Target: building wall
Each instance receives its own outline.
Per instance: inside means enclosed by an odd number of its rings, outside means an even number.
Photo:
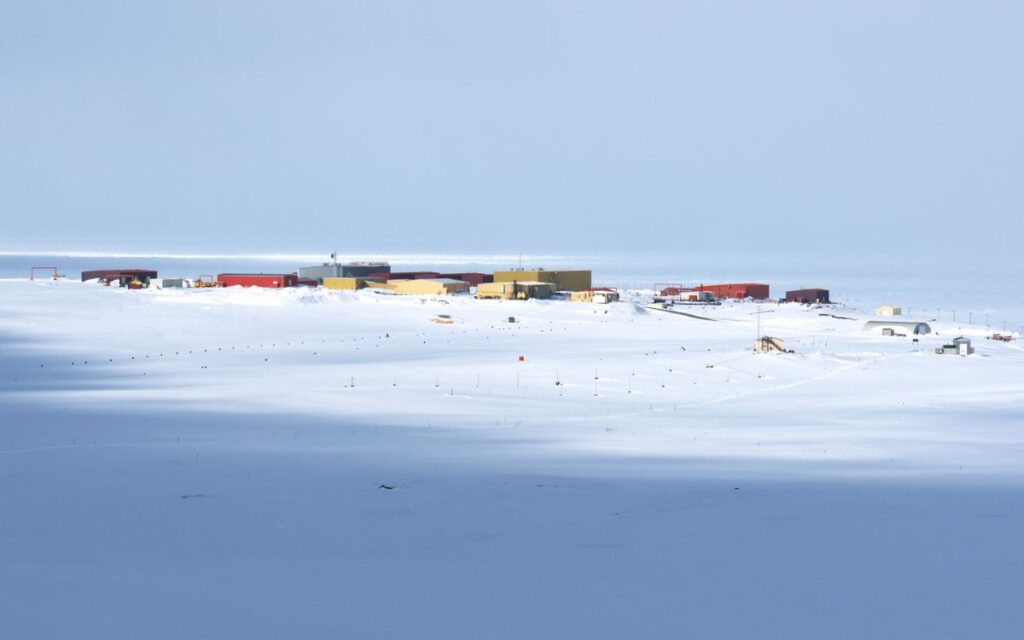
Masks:
[[[606,303],[620,300],[618,291],[608,289],[587,289],[589,290],[577,291],[570,293],[570,300],[578,302],[591,302]]]
[[[349,264],[341,265],[343,271],[338,275],[341,277],[369,277],[375,274],[384,279],[391,277],[391,266],[385,263],[369,263],[365,264],[351,263]]]
[[[476,297],[480,299],[503,299],[510,300],[515,298],[515,287],[513,283],[509,282],[493,282],[489,283],[482,283],[476,286]]]
[[[425,279],[436,279],[440,277],[440,273],[436,272],[422,271],[392,272],[376,272],[369,275],[387,280],[402,280]]]
[[[437,277],[446,278],[464,281],[468,283],[472,286],[479,286],[480,284],[493,282],[493,276],[494,275],[476,272],[468,272],[464,273],[442,273]]]
[[[218,274],[217,279],[218,283],[225,287],[232,286],[276,288],[290,287],[297,286],[298,278],[297,274]]]
[[[460,281],[443,281],[435,279],[407,279],[403,280],[389,280],[388,284],[393,284],[395,293],[402,295],[451,295],[457,293],[468,291],[469,287],[468,283]]]
[[[342,276],[342,266],[335,264],[326,264],[322,265],[298,268],[297,274],[300,279],[311,279],[320,282],[324,279],[329,277],[334,278]]]
[[[756,299],[766,299],[770,297],[770,290],[769,285],[758,283],[730,283],[726,284],[701,285],[694,288],[695,290],[702,291],[710,291],[718,298],[728,298],[741,299],[749,297]]]
[[[829,303],[829,291],[825,289],[800,289],[786,292],[786,298],[787,302],[806,302],[815,303],[813,302],[825,303]]]
[[[119,275],[127,279],[132,277],[144,282],[157,277],[158,275],[157,271],[142,269],[101,269],[99,270],[82,271],[81,278],[83,282],[88,280],[105,278],[109,275]]]
[[[480,299],[500,299],[511,300],[518,299],[520,292],[525,298],[542,299],[550,298],[555,285],[551,283],[539,282],[520,282],[503,282],[483,283],[477,286],[476,297]]]
[[[365,280],[361,278],[337,277],[328,277],[323,279],[322,285],[327,289],[340,290],[355,290],[360,289],[366,286]]]
[[[588,270],[526,270],[522,271],[516,270],[495,271],[494,276],[494,282],[541,282],[554,284],[557,290],[568,291],[576,291],[592,288],[592,272]]]

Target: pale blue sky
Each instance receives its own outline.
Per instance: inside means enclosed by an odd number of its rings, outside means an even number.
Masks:
[[[1010,265],[1021,239],[1024,165],[1023,3],[917,2],[652,3],[546,2],[52,2],[0,0],[0,249],[77,247],[194,250],[263,250],[585,252],[641,248],[686,252],[705,245],[791,257],[793,245],[819,245],[818,255],[869,255],[893,251],[921,261],[953,255],[995,268]],[[950,234],[965,223],[973,243],[964,246]]]

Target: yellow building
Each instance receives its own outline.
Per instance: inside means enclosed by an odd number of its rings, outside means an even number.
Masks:
[[[469,291],[469,284],[463,281],[444,278],[434,279],[412,279],[390,280],[387,283],[397,295],[451,295]]]
[[[339,290],[355,290],[360,289],[366,286],[366,282],[363,278],[345,277],[324,277],[322,283],[325,288]]]
[[[537,270],[515,270],[495,271],[494,276],[494,282],[539,282],[552,284],[558,291],[577,291],[592,288],[592,274],[590,270],[555,270],[551,271],[539,269]]]
[[[544,282],[528,282],[518,281],[516,282],[495,282],[479,284],[476,289],[476,298],[481,299],[501,299],[506,300],[534,298],[539,299],[545,299],[551,296],[554,284]]]
[[[604,288],[606,289],[589,289],[570,293],[570,300],[578,302],[582,302],[602,304],[619,301],[620,295],[617,290]]]

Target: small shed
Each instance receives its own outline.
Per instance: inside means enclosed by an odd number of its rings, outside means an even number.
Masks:
[[[596,288],[572,292],[569,299],[576,302],[603,304],[619,301],[620,295],[617,290],[610,288]]]
[[[883,316],[897,316],[902,315],[902,311],[901,307],[890,305],[882,305],[877,307],[875,311],[876,315]]]
[[[786,352],[783,339],[781,339],[769,336],[763,336],[754,341],[754,353],[766,353],[775,352],[784,353]]]
[[[973,354],[974,352],[970,339],[961,336],[952,340],[951,342],[935,348],[935,353],[941,355],[956,355],[965,356]]]

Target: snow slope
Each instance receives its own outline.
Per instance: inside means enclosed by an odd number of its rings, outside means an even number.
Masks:
[[[992,342],[985,327],[938,322],[919,342],[864,333],[862,316],[841,307],[730,303],[704,309],[711,322],[649,310],[630,301],[606,306],[553,301],[508,302],[404,297],[311,290],[123,290],[73,282],[0,280],[0,571],[0,626],[19,638],[534,637],[1019,637],[1021,574],[1024,355],[1018,343]],[[975,337],[975,356],[934,356],[933,347],[959,334]],[[761,333],[783,338],[793,354],[752,354],[759,318]],[[452,316],[452,325],[431,322],[439,313]]]

